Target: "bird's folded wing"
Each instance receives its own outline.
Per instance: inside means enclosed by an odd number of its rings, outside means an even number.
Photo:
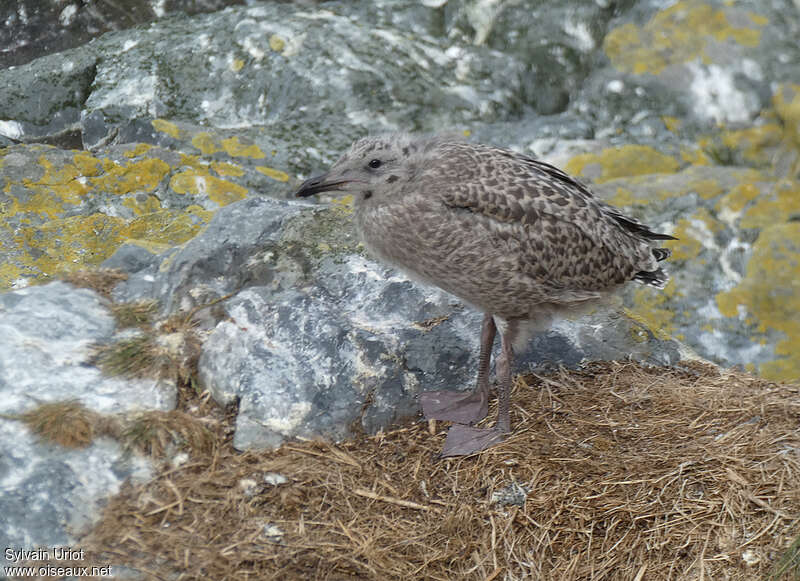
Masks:
[[[461,168],[471,167],[474,174],[460,180],[449,180],[436,189],[443,203],[454,209],[466,210],[489,218],[483,223],[499,237],[520,246],[518,255],[525,265],[536,265],[531,274],[541,276],[561,272],[581,288],[593,284],[616,284],[633,278],[636,272],[654,268],[655,257],[648,245],[648,240],[670,238],[650,231],[647,226],[596,199],[584,185],[553,166],[513,152],[487,147],[460,150],[459,144],[454,144],[451,154]],[[472,163],[462,157],[474,156]],[[521,263],[521,268],[531,269]]]

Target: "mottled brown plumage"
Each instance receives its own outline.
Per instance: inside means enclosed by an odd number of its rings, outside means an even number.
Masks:
[[[662,288],[668,278],[657,263],[670,255],[666,249],[651,248],[650,241],[673,238],[650,231],[647,227],[594,197],[586,187],[553,166],[511,151],[442,137],[416,138],[402,134],[361,139],[325,175],[306,181],[296,195],[304,196],[323,191],[338,190],[354,194],[356,227],[367,248],[378,257],[419,279],[444,289],[485,312],[478,388],[468,396],[452,392],[426,392],[421,399],[426,416],[455,421],[443,454],[465,454],[488,447],[509,430],[508,405],[512,343],[523,340],[522,328],[544,326],[553,315],[592,303],[630,280]],[[498,365],[500,407],[498,425],[493,432],[464,426],[486,416],[489,358],[497,324],[501,330],[502,350]]]

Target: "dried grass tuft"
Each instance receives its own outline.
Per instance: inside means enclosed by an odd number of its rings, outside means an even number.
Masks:
[[[199,358],[202,353],[203,337],[198,325],[193,318],[193,312],[188,315],[173,315],[162,322],[159,329],[162,334],[162,344],[169,346],[168,350],[170,358],[170,368],[177,382],[189,386],[198,392],[197,371]]]
[[[127,280],[128,274],[118,269],[100,268],[88,268],[60,274],[59,278],[64,281],[78,287],[91,289],[109,299],[115,286],[122,281]]]
[[[155,579],[381,579],[605,580],[764,579],[796,537],[800,515],[800,400],[797,386],[778,385],[743,374],[695,364],[683,369],[646,368],[630,363],[597,363],[582,369],[516,379],[514,399],[514,433],[506,442],[479,455],[461,459],[437,459],[445,431],[441,424],[432,436],[424,423],[337,444],[297,441],[270,452],[236,453],[228,439],[178,468],[167,468],[149,484],[128,485],[109,503],[100,524],[81,542],[98,560],[128,565]],[[509,499],[521,505],[494,503],[492,497]]]
[[[144,333],[108,344],[96,347],[92,358],[93,362],[105,373],[109,375],[121,375],[127,377],[160,377],[168,361],[163,348],[159,346],[156,336],[151,333]]]
[[[188,450],[194,455],[208,455],[213,451],[215,443],[214,434],[205,426],[201,420],[184,412],[174,410],[169,412],[157,411],[150,411],[139,413],[129,421],[123,430],[120,439],[125,446],[136,450],[154,458],[162,458],[179,450]]]
[[[151,299],[124,303],[116,303],[111,306],[112,313],[117,323],[120,328],[129,328],[133,327],[146,328],[152,325],[154,317],[158,308],[158,301]]]
[[[234,295],[230,294],[193,308],[187,313],[178,313],[160,321],[152,320],[157,310],[157,302],[152,300],[112,305],[112,311],[121,327],[139,327],[142,332],[132,337],[128,337],[109,344],[96,347],[92,361],[108,375],[122,375],[128,377],[152,377],[170,379],[180,386],[187,386],[197,391],[197,364],[202,351],[203,333],[195,317],[199,311],[215,305]]]
[[[94,438],[98,424],[101,420],[100,415],[88,409],[77,400],[42,403],[34,408],[16,417],[28,426],[28,428],[43,440],[69,448],[84,448],[91,444]]]

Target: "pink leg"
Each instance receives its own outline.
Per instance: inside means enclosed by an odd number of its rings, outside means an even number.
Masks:
[[[512,343],[515,326],[513,322],[509,322],[507,331],[501,335],[502,350],[497,362],[498,390],[498,419],[493,429],[480,429],[461,424],[454,424],[449,431],[441,455],[446,456],[462,456],[481,451],[497,443],[501,442],[510,431],[510,408],[511,368],[513,361],[513,355]]]
[[[466,393],[449,390],[423,392],[420,397],[424,415],[427,419],[433,419],[451,421],[464,424],[470,424],[478,422],[486,416],[488,411],[489,381],[489,370],[492,348],[496,332],[496,326],[492,315],[486,314],[483,319],[477,384],[474,390]]]

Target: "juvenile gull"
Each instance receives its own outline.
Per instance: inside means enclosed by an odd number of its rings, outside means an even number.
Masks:
[[[399,134],[360,139],[325,174],[305,181],[295,195],[303,197],[326,191],[337,191],[354,195],[355,226],[369,252],[418,279],[441,288],[484,311],[477,383],[473,391],[466,393],[446,390],[425,392],[420,397],[426,418],[453,421],[443,448],[443,456],[465,455],[480,451],[502,440],[510,431],[510,386],[514,347],[520,348],[534,330],[546,328],[554,316],[588,307],[630,280],[662,288],[669,278],[657,263],[670,255],[667,249],[650,247],[650,241],[675,239],[669,235],[652,232],[648,227],[594,197],[585,186],[553,166],[512,151],[443,137],[417,137]],[[496,364],[498,383],[498,418],[492,430],[470,427],[487,415],[491,350],[498,328],[501,336],[501,352]]]

